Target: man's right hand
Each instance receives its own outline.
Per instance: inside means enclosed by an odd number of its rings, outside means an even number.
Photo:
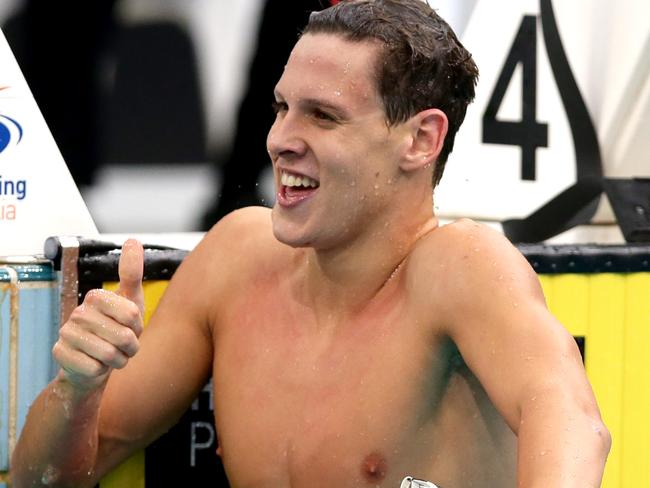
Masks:
[[[112,369],[122,369],[139,349],[139,337],[143,329],[144,294],[142,286],[144,254],[142,245],[137,240],[128,240],[123,246],[119,264],[119,290],[115,293],[104,290],[93,290],[87,293],[83,303],[74,310],[65,324],[61,327],[59,338],[53,348],[53,356],[61,367],[59,378],[66,380],[80,390],[92,390],[104,385]]]

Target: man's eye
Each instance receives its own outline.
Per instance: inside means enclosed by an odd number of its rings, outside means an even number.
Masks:
[[[272,104],[272,108],[275,114],[277,114],[281,112],[286,111],[288,108],[287,104],[284,102],[273,101]]]
[[[324,121],[336,121],[335,117],[334,117],[327,113],[321,110],[317,109],[316,108],[313,112],[314,119],[315,118]]]

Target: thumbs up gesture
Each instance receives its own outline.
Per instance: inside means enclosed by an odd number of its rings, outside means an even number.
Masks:
[[[62,368],[59,375],[76,387],[81,390],[92,390],[104,385],[113,368],[122,369],[139,349],[139,337],[143,329],[144,294],[142,288],[144,253],[142,245],[137,240],[128,240],[123,246],[119,264],[119,288],[116,293],[99,289],[88,292],[82,304],[75,309],[60,330],[59,338],[53,348],[53,356]]]
[[[130,239],[123,244],[122,253],[119,262],[118,272],[119,274],[119,287],[118,294],[134,303],[138,307],[141,318],[144,313],[144,295],[142,283],[143,279],[144,257],[144,253],[142,245],[136,240]]]

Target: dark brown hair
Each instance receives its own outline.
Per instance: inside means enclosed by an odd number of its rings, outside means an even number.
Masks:
[[[376,66],[376,79],[378,91],[382,100],[388,124],[395,125],[428,108],[438,108],[445,113],[449,121],[449,129],[433,173],[433,187],[439,183],[449,154],[453,148],[455,135],[464,118],[468,104],[474,99],[478,70],[470,54],[459,41],[450,27],[428,4],[421,0],[343,0],[334,6],[311,14],[309,22],[303,33],[327,33],[339,35],[350,41],[379,40],[384,47]]]

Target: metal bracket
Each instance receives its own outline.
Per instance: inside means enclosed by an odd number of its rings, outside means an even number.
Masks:
[[[627,242],[650,242],[650,178],[606,178],[603,182],[603,187],[611,205],[620,228]]]

